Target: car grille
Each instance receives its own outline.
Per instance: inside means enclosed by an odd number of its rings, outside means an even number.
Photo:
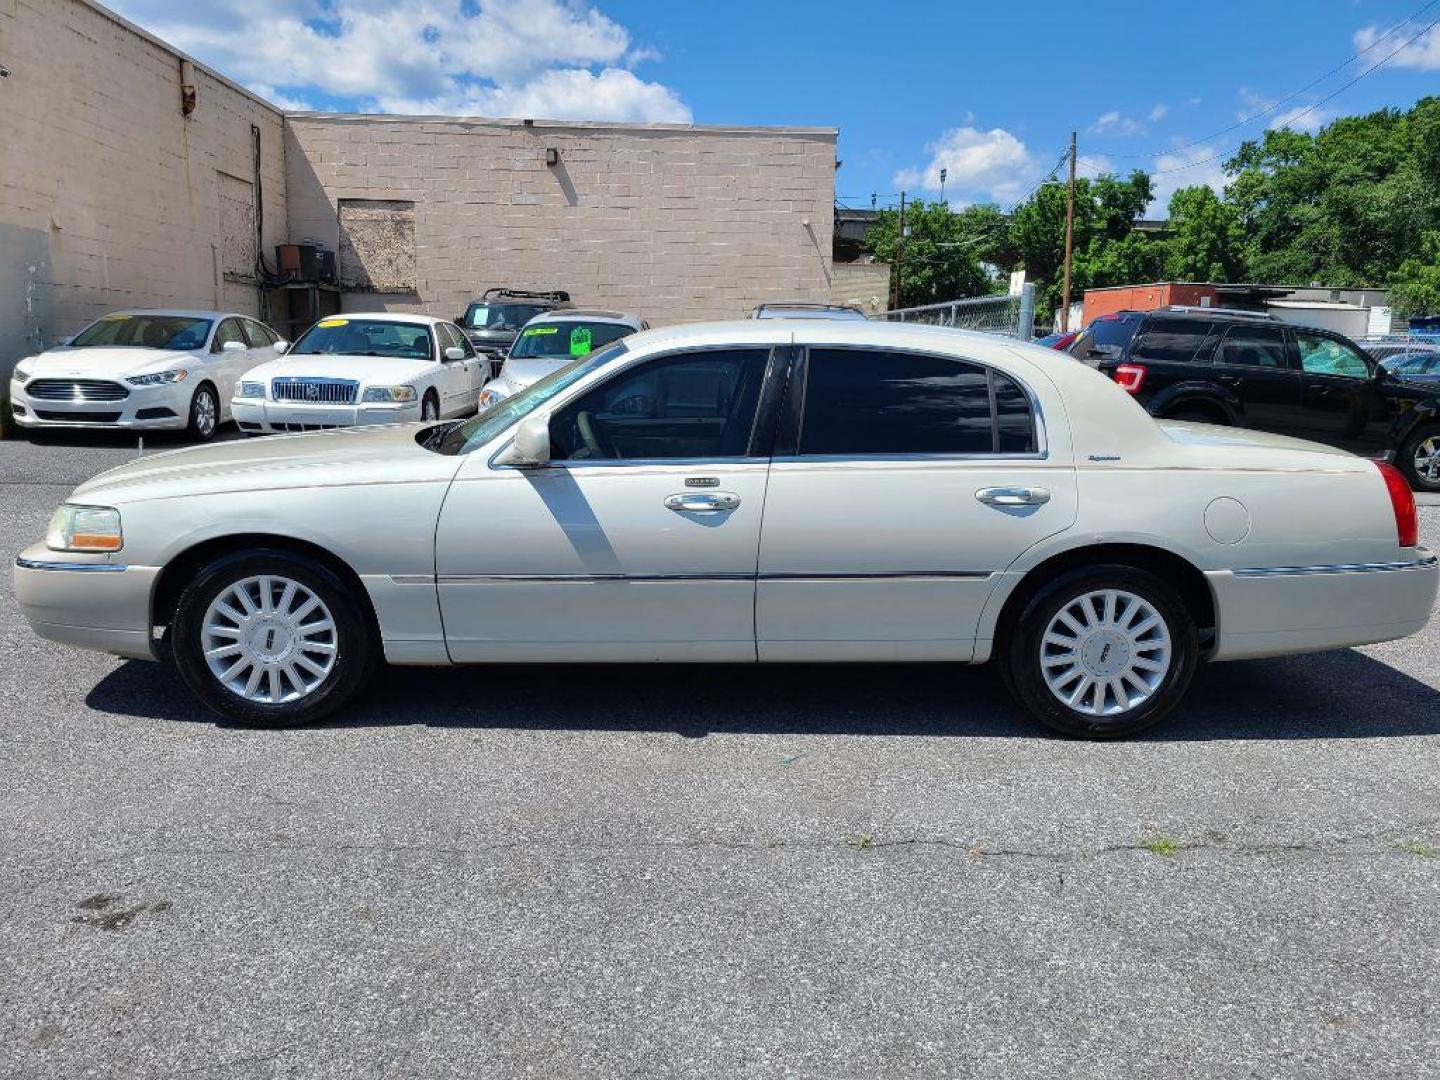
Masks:
[[[305,401],[323,405],[355,405],[355,392],[360,389],[360,383],[354,379],[310,379],[294,376],[287,376],[270,381],[270,396],[277,401]]]
[[[69,423],[89,423],[104,424],[113,423],[119,420],[121,413],[117,412],[62,412],[51,410],[34,409],[34,414],[39,420],[58,421]]]
[[[85,402],[103,402],[123,400],[129,396],[129,391],[121,384],[104,380],[80,379],[59,379],[45,378],[33,380],[24,386],[25,392],[31,399]]]

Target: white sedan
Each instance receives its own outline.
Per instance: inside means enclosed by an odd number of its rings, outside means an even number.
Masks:
[[[488,377],[488,360],[480,356],[464,333],[452,323],[426,316],[401,313],[356,313],[319,320],[283,355],[244,373],[230,406],[241,431],[251,434],[304,431],[409,421],[427,421],[466,415],[474,410],[478,391]]]
[[[270,328],[248,316],[214,311],[170,310],[133,310],[110,313],[89,325],[60,347],[21,360],[13,370],[10,389],[12,418],[24,428],[95,428],[128,430],[187,429],[192,437],[203,442],[213,437],[219,424],[228,418],[231,395],[242,372],[286,349],[286,343]]]
[[[484,411],[592,350],[648,328],[648,324],[638,316],[613,311],[565,308],[542,313],[529,321],[520,331],[496,377],[487,384],[479,396],[478,411]]]
[[[318,718],[354,699],[381,657],[395,664],[598,661],[819,662],[896,661],[996,662],[1020,704],[1039,721],[1075,736],[1116,737],[1150,726],[1180,701],[1201,663],[1327,649],[1404,637],[1427,624],[1440,578],[1436,556],[1419,544],[1413,496],[1394,469],[1324,446],[1248,431],[1155,420],[1105,376],[1039,347],[941,328],[865,322],[754,320],[638,333],[570,363],[477,418],[194,448],[139,459],[83,484],[57,512],[48,537],[18,557],[14,590],[35,631],[51,639],[132,657],[170,659],[201,701],[243,724],[288,725]]]

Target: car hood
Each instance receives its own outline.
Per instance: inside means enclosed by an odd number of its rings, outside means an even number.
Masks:
[[[253,368],[242,377],[247,381],[268,381],[277,377],[301,377],[352,380],[365,384],[395,384],[419,377],[435,366],[433,361],[415,359],[342,354],[288,354]]]
[[[72,376],[77,377],[115,376],[185,361],[189,354],[183,351],[136,347],[87,347],[83,348],[62,348],[50,350],[24,361],[23,365],[31,377]]]
[[[562,356],[553,358],[543,357],[517,358],[513,357],[507,358],[499,375],[517,391],[549,375],[572,362],[576,357]]]
[[[409,423],[222,442],[148,455],[100,474],[76,489],[71,499],[109,505],[127,502],[228,492],[300,487],[323,487],[449,479],[464,459],[437,454],[421,447],[415,437],[427,425]]]

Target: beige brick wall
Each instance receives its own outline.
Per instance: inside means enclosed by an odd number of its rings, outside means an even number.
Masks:
[[[890,265],[885,263],[861,263],[836,263],[833,268],[833,278],[830,296],[830,303],[859,307],[869,316],[888,310],[891,284]]]
[[[277,110],[197,65],[198,108],[188,120],[180,114],[180,54],[87,0],[5,0],[0,3],[0,58],[11,71],[0,89],[0,369],[113,308],[131,306],[228,307],[257,312],[255,287],[226,277],[224,265],[244,262],[235,243],[226,244],[224,220],[235,231],[237,200],[252,188],[251,124],[260,127],[266,251],[286,233],[283,119]]]
[[[345,310],[404,309],[451,317],[488,286],[566,288],[578,303],[607,305],[638,313],[655,324],[738,316],[765,300],[827,300],[831,294],[835,134],[834,129],[735,129],[656,125],[593,124],[290,114],[286,121],[289,218],[293,238],[313,237],[333,249],[339,247],[338,200],[412,200],[415,204],[415,292],[408,294],[346,294]],[[559,165],[546,166],[546,148],[559,150]]]

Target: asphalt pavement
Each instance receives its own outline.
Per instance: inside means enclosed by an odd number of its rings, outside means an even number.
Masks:
[[[171,670],[52,646],[28,632],[7,581],[0,598],[0,1077],[543,1077],[1415,1078],[1440,1075],[1440,621],[1410,641],[1306,657],[1217,665],[1201,672],[1188,703],[1161,728],[1135,741],[1098,745],[1050,737],[1018,714],[987,669],[883,666],[524,668],[388,671],[342,722],[291,732],[251,732],[224,726],[195,705]],[[49,513],[75,483],[135,453],[125,441],[0,442],[0,549],[12,554],[42,534]],[[1440,545],[1440,508],[1422,510],[1422,533]]]

